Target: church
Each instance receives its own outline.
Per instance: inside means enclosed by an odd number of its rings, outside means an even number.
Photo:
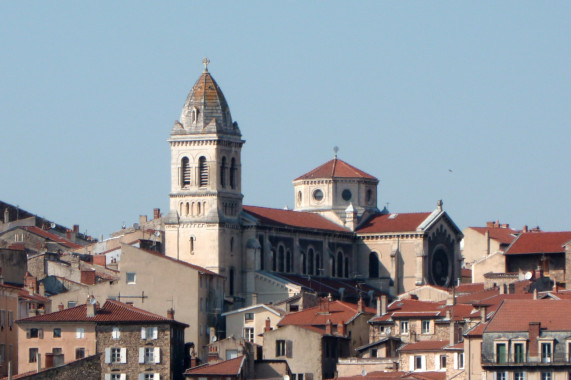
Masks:
[[[337,281],[350,287],[357,281],[366,288],[393,295],[407,291],[419,285],[431,284],[446,287],[454,284],[460,276],[462,260],[459,244],[463,234],[443,209],[441,200],[433,212],[395,213],[378,209],[378,179],[336,157],[293,180],[295,210],[289,210],[243,205],[241,151],[244,141],[238,123],[232,120],[230,109],[222,91],[208,70],[209,61],[205,58],[203,71],[188,95],[179,120],[175,122],[168,140],[171,150],[171,178],[170,209],[165,221],[165,252],[168,256],[204,267],[225,277],[225,296],[238,308],[260,302],[275,302],[292,295],[304,286],[304,281]]]

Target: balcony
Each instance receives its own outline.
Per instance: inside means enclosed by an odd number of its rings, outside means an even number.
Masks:
[[[497,360],[496,355],[487,355],[483,354],[481,358],[482,368],[509,367],[548,367],[561,366],[571,368],[571,361],[567,353],[560,353],[562,354],[544,358],[537,356],[532,356],[526,355],[522,359],[524,360],[515,360],[511,357],[506,360]]]

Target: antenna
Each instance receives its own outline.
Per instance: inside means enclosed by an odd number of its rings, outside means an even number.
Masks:
[[[334,149],[334,157],[337,158],[337,153],[338,155],[339,148],[338,146],[334,146],[333,151]]]

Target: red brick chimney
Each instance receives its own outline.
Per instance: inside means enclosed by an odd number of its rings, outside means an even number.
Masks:
[[[525,225],[523,227],[523,232],[526,233],[528,232],[528,227],[529,226]]]
[[[337,334],[341,336],[345,336],[346,334],[345,326],[344,321],[340,321],[337,326]]]
[[[538,357],[539,353],[538,344],[537,345],[537,340],[540,336],[541,324],[540,322],[530,322],[529,325],[528,333],[529,337],[529,356],[532,357]]]
[[[332,333],[332,323],[331,319],[327,319],[325,327],[325,333],[331,335]]]
[[[79,225],[77,224],[76,223],[73,227],[73,231],[75,234],[79,233]]]
[[[169,308],[167,311],[167,318],[171,320],[174,320],[174,314],[175,312],[173,308]]]
[[[264,333],[265,332],[267,332],[272,330],[271,326],[271,322],[269,316],[265,321]]]
[[[154,208],[153,213],[153,218],[155,219],[159,219],[161,216],[160,209],[158,208]]]
[[[319,301],[319,312],[323,314],[328,314],[329,312],[329,300],[326,298],[320,298]]]
[[[358,306],[358,310],[356,310],[360,313],[363,313],[364,311],[364,302],[362,297],[360,297],[357,305]]]
[[[210,346],[209,349],[208,358],[208,362],[210,363],[219,361],[220,357],[219,358],[218,347],[216,346]]]
[[[94,265],[98,265],[104,267],[106,266],[106,256],[102,254],[100,255],[93,255],[93,263]]]
[[[95,285],[96,281],[96,274],[95,270],[89,269],[91,270],[82,270],[81,273],[81,283],[88,285]]]
[[[65,310],[64,309],[64,307],[63,303],[60,303],[58,306],[58,310],[61,311]]]

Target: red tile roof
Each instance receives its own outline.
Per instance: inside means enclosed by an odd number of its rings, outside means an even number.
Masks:
[[[372,372],[367,372],[364,376],[360,375],[341,377],[335,379],[342,380],[375,380],[396,379],[400,379],[407,378],[407,372],[393,372],[376,371]]]
[[[240,374],[246,356],[241,356],[236,358],[223,361],[218,363],[212,364],[205,364],[194,368],[188,369],[185,373],[185,375],[201,375],[236,376]]]
[[[571,300],[515,300],[505,299],[484,331],[487,332],[505,332],[528,331],[530,322],[541,322],[541,328],[553,331],[571,331]]]
[[[30,232],[48,239],[72,249],[77,249],[82,248],[82,246],[74,243],[57,235],[34,226],[24,226],[23,229]]]
[[[378,233],[401,232],[414,232],[431,213],[427,212],[422,213],[411,213],[389,214],[380,214],[375,216],[360,227],[357,231],[359,233]]]
[[[51,313],[19,320],[18,323],[60,322],[85,322],[106,323],[104,322],[125,323],[133,322],[142,323],[154,323],[158,322],[183,324],[144,310],[113,300],[107,300],[102,308],[98,308],[94,317],[87,317],[87,305],[82,305]]]
[[[484,290],[484,283],[467,283],[459,285],[455,289],[455,291],[457,295],[464,294],[469,294],[477,292],[480,292]]]
[[[488,232],[490,238],[495,240],[503,244],[509,244],[513,242],[516,237],[515,235],[519,232],[510,228],[504,228],[496,227],[498,228],[482,227],[469,227],[483,235]]]
[[[305,174],[295,179],[294,181],[306,179],[329,178],[361,178],[377,180],[375,177],[339,159],[334,158]]]
[[[358,314],[358,309],[357,305],[341,301],[326,301],[328,304],[328,313],[326,309],[321,309],[322,305],[310,308],[297,312],[286,315],[278,324],[278,326],[294,325],[303,326],[325,326],[327,321],[331,319],[332,325],[336,325],[340,322],[347,323]],[[377,311],[373,308],[365,307],[365,312],[372,315]]]
[[[422,341],[414,343],[409,343],[405,345],[398,350],[401,352],[424,351],[437,351],[442,350],[449,345],[449,341],[432,341]]]
[[[541,253],[557,253],[564,252],[564,248],[563,245],[571,239],[571,231],[565,231],[563,232],[543,232],[523,233],[506,249],[505,254],[507,255]]]
[[[446,372],[426,371],[428,372],[421,372],[409,373],[407,376],[414,379],[423,380],[445,380],[446,378]]]
[[[317,214],[312,213],[278,209],[253,206],[243,206],[244,211],[259,220],[262,224],[287,227],[302,228],[336,231],[340,231],[350,233],[348,230],[332,222]]]
[[[485,323],[480,323],[467,332],[466,336],[474,336],[472,337],[482,336],[489,322],[489,321]]]
[[[430,302],[422,301],[411,299],[404,299],[402,300],[397,300],[393,302],[388,306],[387,310],[387,314],[381,316],[377,316],[371,319],[371,322],[376,322],[389,321],[395,313],[402,313],[404,318],[404,315],[413,314],[424,313],[428,312],[436,314],[440,312],[444,309],[444,304],[441,302]]]

